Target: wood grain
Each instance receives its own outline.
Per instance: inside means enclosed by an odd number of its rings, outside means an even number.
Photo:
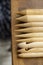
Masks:
[[[11,33],[12,37],[12,42],[11,40],[12,44],[12,65],[20,65],[17,63],[19,62],[15,60],[19,60],[17,58],[16,47],[16,43],[15,45],[16,41],[15,36],[15,31],[14,33],[15,28],[14,27],[15,23],[16,19],[15,21],[16,18],[17,6],[18,8],[17,4],[18,6],[17,0],[11,0],[11,31],[12,35]],[[15,3],[15,4],[14,5],[14,3]],[[14,43],[14,41],[15,41],[15,42]],[[14,58],[15,58],[15,59],[14,60]]]

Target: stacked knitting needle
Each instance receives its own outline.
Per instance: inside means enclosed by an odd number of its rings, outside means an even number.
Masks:
[[[43,57],[43,9],[26,9],[28,10],[19,11],[18,14],[21,15],[23,16],[21,16],[17,18],[16,17],[17,22],[15,26],[18,28],[15,30],[17,32],[16,36],[17,40],[16,38],[17,46],[19,49],[17,50],[19,58],[20,57],[26,58],[31,57]]]

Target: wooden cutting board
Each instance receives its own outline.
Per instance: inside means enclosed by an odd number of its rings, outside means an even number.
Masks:
[[[12,61],[13,65],[43,65],[43,58],[18,58],[17,55],[17,45],[15,35],[16,34],[15,29],[16,16],[17,14],[16,13],[21,10],[28,9],[26,8],[30,9],[28,8],[33,9],[33,8],[36,9],[40,9],[38,8],[43,9],[43,0],[11,0],[11,25],[12,37]]]

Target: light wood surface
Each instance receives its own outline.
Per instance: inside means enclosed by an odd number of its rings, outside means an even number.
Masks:
[[[11,30],[12,42],[11,40],[12,46],[12,65],[19,65],[18,62],[18,60],[16,50],[16,43],[15,34],[15,30],[14,32],[15,29],[14,24],[15,26],[16,17],[16,13],[18,9],[18,4],[17,0],[11,0]]]

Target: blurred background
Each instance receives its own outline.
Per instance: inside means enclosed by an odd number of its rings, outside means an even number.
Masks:
[[[0,65],[12,65],[11,52],[11,1],[9,0],[0,0]]]

